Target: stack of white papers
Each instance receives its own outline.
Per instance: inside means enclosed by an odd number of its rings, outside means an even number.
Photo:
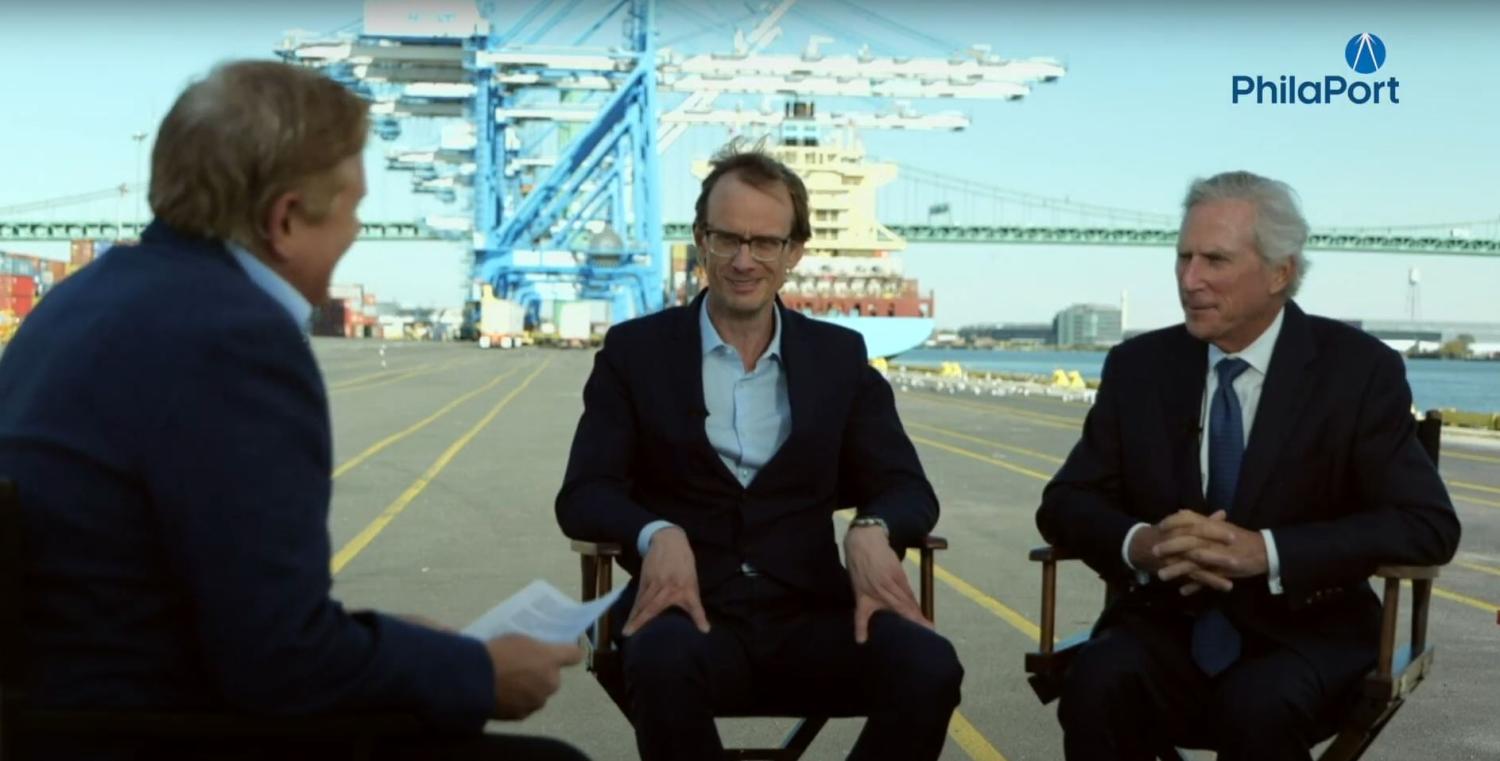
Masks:
[[[485,640],[506,634],[518,633],[541,641],[562,644],[575,644],[578,640],[614,602],[624,589],[623,585],[612,590],[604,596],[585,603],[575,601],[544,580],[537,579],[484,614],[461,631],[465,635]]]

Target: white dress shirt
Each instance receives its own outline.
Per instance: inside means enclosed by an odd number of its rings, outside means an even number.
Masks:
[[[1218,378],[1215,367],[1220,360],[1227,358],[1240,358],[1250,366],[1233,381],[1234,391],[1240,402],[1242,416],[1243,446],[1248,446],[1259,402],[1284,317],[1284,308],[1277,313],[1271,325],[1253,342],[1243,350],[1234,354],[1227,354],[1211,343],[1208,349],[1205,388],[1201,403],[1199,447],[1201,484],[1205,494],[1208,482],[1208,410],[1218,387]],[[1268,563],[1268,584],[1272,594],[1282,594],[1279,559],[1271,529],[1262,529],[1260,533],[1264,539]],[[1136,569],[1129,558],[1129,547],[1135,533],[1149,524],[1143,522],[1135,525],[1127,533],[1122,550],[1122,556],[1128,568]],[[1138,582],[1145,583],[1151,578],[1148,573],[1137,570]],[[1229,505],[1215,506],[1210,509],[1229,509]]]

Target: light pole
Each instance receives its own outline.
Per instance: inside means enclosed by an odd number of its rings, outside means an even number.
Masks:
[[[134,189],[138,198],[143,198],[142,181],[142,153],[144,142],[147,136],[146,131],[139,131],[132,134],[131,138],[136,144],[136,171]],[[137,222],[141,221],[142,209],[138,202],[134,216]]]

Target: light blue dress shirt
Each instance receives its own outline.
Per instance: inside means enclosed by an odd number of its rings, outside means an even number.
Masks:
[[[299,291],[253,254],[238,244],[225,240],[224,246],[240,265],[252,282],[283,307],[302,332],[307,333],[313,307]]]
[[[706,297],[700,309],[700,331],[702,355],[702,384],[708,416],[705,425],[710,443],[725,465],[743,487],[747,487],[786,441],[791,429],[791,411],[781,355],[781,321],[778,309],[773,310],[773,335],[766,349],[749,372],[745,371],[740,353],[720,337],[709,316]],[[645,556],[652,536],[660,529],[673,525],[666,521],[654,521],[643,527],[638,539],[638,551]]]

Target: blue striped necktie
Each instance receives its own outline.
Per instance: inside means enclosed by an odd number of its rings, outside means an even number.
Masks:
[[[1244,441],[1242,412],[1239,399],[1233,388],[1234,380],[1250,366],[1242,359],[1225,357],[1214,366],[1219,382],[1212,400],[1209,419],[1208,487],[1206,496],[1210,512],[1221,509],[1231,512],[1243,455]],[[1215,676],[1234,662],[1240,654],[1241,638],[1234,626],[1219,608],[1215,606],[1201,614],[1194,623],[1191,648],[1194,661],[1208,676]]]

